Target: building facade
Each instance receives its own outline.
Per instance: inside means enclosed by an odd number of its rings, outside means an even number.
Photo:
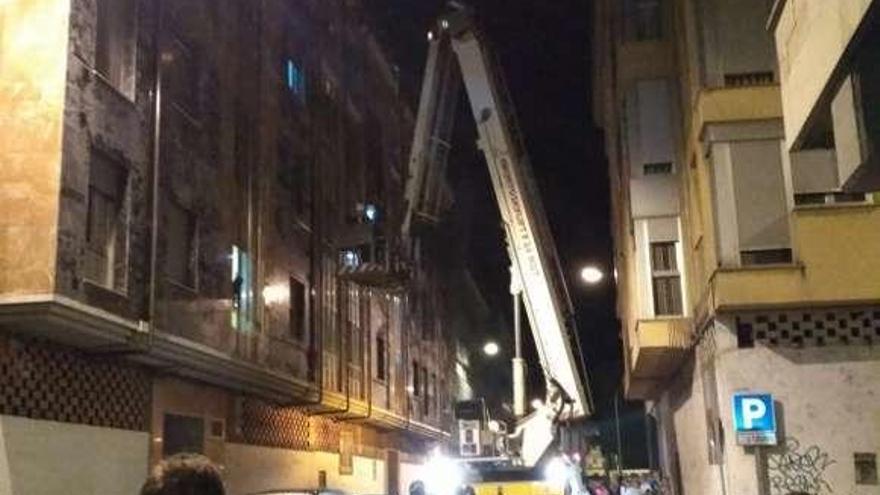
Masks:
[[[604,131],[610,179],[618,297],[625,366],[624,387],[627,398],[643,400],[658,426],[659,467],[675,493],[787,494],[796,493],[872,493],[877,490],[876,457],[880,448],[880,351],[880,285],[875,275],[880,269],[880,210],[871,180],[874,104],[855,93],[871,96],[874,89],[857,92],[855,80],[846,73],[827,51],[850,54],[846,39],[871,40],[860,26],[872,22],[876,2],[630,0],[595,2],[594,115]],[[734,420],[733,395],[748,392],[772,393],[776,408],[778,445],[760,447],[741,445]],[[863,76],[858,80],[871,82],[872,72],[862,63]]]
[[[275,488],[330,487],[368,493],[402,493],[426,450],[449,437],[452,401],[469,386],[456,372],[456,347],[447,331],[442,270],[424,243],[405,244],[399,234],[412,114],[398,94],[395,70],[372,35],[358,1],[270,1],[14,0],[0,5],[0,373],[0,494],[136,493],[151,464],[178,451],[201,451],[222,465],[232,494]]]

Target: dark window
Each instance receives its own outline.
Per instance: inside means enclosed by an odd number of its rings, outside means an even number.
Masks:
[[[417,397],[421,394],[421,390],[420,383],[421,385],[420,374],[420,368],[418,362],[414,360],[412,363],[412,376],[413,390],[413,394]]]
[[[164,86],[171,101],[179,107],[185,110],[190,117],[199,117],[199,74],[198,59],[193,46],[182,37],[173,34],[167,48],[166,63],[166,69],[163,75]]]
[[[760,85],[770,85],[774,83],[774,73],[771,71],[765,71],[761,72],[735,73],[724,74],[725,86],[730,87],[759,86]]]
[[[650,244],[651,256],[652,284],[654,300],[654,309],[655,315],[678,315],[682,314],[681,278],[677,265],[676,242],[656,242]]]
[[[163,432],[162,453],[164,458],[181,452],[196,453],[202,453],[204,449],[204,421],[198,417],[185,416],[170,414],[165,414],[163,421]]]
[[[383,381],[387,380],[386,357],[386,342],[384,336],[380,335],[376,335],[376,379]]]
[[[86,278],[110,289],[124,290],[127,264],[127,210],[125,206],[125,199],[127,187],[127,169],[103,153],[92,149],[89,173],[88,206],[86,232]]]
[[[421,382],[424,389],[422,393],[422,406],[423,414],[427,415],[430,411],[429,388],[429,379],[427,370],[424,366],[421,369]]]
[[[737,343],[739,348],[750,348],[754,347],[755,337],[752,324],[737,322]]]
[[[278,138],[278,160],[276,177],[279,185],[284,188],[291,198],[291,206],[298,219],[301,223],[308,224],[311,201],[311,176],[308,156],[293,145],[293,139],[288,135],[284,135]]]
[[[307,319],[306,307],[307,301],[307,294],[305,284],[291,276],[290,281],[290,333],[292,337],[300,341],[304,341],[306,337]]]
[[[170,199],[167,204],[165,233],[166,237],[166,272],[169,278],[175,282],[186,287],[196,288],[196,222],[195,215],[175,201]]]
[[[624,34],[626,41],[647,41],[660,39],[663,34],[662,21],[661,0],[624,0]]]
[[[751,265],[784,264],[792,262],[792,250],[789,248],[782,248],[778,249],[754,250],[741,251],[741,263],[746,266]]]
[[[878,483],[877,462],[875,453],[854,453],[855,473],[855,478],[856,484],[867,485],[877,485]]]
[[[95,68],[113,87],[129,98],[133,99],[135,82],[136,36],[136,9],[134,0],[97,0],[97,9],[96,38],[95,53]]]
[[[643,169],[644,175],[655,175],[672,174],[672,162],[660,162],[658,163],[654,163],[644,164]]]

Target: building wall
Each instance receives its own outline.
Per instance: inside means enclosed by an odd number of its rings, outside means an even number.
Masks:
[[[54,285],[57,224],[59,205],[61,149],[68,45],[67,28],[71,2],[63,0],[5,2],[0,8],[0,71],[0,156],[0,251],[0,296],[52,292]]]
[[[820,0],[792,0],[780,3],[782,10],[778,13],[774,33],[779,60],[779,69],[783,91],[782,96],[785,115],[786,140],[790,150],[796,141],[802,139],[804,128],[811,113],[829,88],[833,73],[872,3],[872,0],[845,0],[834,2],[824,2]]]
[[[147,473],[148,433],[40,420],[4,415],[0,417],[0,495],[49,495],[63,493],[74,495],[85,495],[99,493],[138,493]]]
[[[0,471],[0,493],[5,495],[69,493],[74,494],[114,493],[121,491],[135,494],[146,477],[150,437],[147,421],[150,398],[150,376],[144,369],[128,366],[109,356],[94,361],[81,353],[52,344],[12,338],[5,334],[0,337]]]
[[[805,474],[793,466],[778,462],[785,454],[814,462],[815,470],[806,476],[817,492],[866,494],[875,491],[877,486],[855,485],[854,452],[877,452],[880,447],[880,400],[877,393],[876,377],[880,374],[880,355],[875,347],[855,342],[848,346],[818,347],[807,345],[800,349],[769,345],[746,349],[737,348],[735,315],[719,319],[714,332],[715,346],[713,350],[717,376],[720,416],[725,432],[725,467],[729,477],[725,482],[730,493],[758,493],[761,477],[768,478],[771,494],[784,493],[782,482]],[[743,390],[761,390],[773,394],[778,405],[777,418],[781,426],[780,446],[766,450],[767,466],[763,466],[755,452],[736,445],[732,421],[731,399],[734,393]],[[820,310],[806,310],[803,314],[811,314],[817,319],[826,315]],[[778,316],[769,311],[768,317]]]
[[[803,126],[801,113],[816,105],[803,95],[826,82],[785,89],[792,74],[807,75],[807,70],[786,66],[786,50],[843,34],[822,50],[833,51],[847,45],[867,5],[799,1],[777,2],[783,16],[796,16],[796,31],[812,23],[831,23],[815,36],[802,32],[783,41],[775,31],[783,67],[776,69],[775,47],[765,28],[770,2],[671,1],[674,61],[667,76],[684,109],[672,121],[681,168],[675,196],[681,213],[681,252],[687,289],[684,344],[675,345],[670,326],[665,339],[643,339],[635,319],[651,317],[650,259],[641,248],[649,239],[660,238],[659,216],[638,217],[667,198],[667,190],[638,187],[638,160],[668,150],[660,140],[666,133],[641,122],[632,97],[641,81],[659,77],[651,64],[630,55],[647,52],[649,45],[622,43],[616,30],[625,24],[612,2],[596,2],[597,74],[594,99],[599,101],[596,116],[605,131],[612,197],[612,220],[618,276],[618,312],[622,319],[627,394],[651,400],[658,420],[662,468],[671,478],[675,493],[870,493],[876,486],[855,484],[854,453],[878,453],[877,369],[880,358],[873,347],[879,337],[874,309],[879,298],[872,263],[880,253],[874,240],[876,207],[869,197],[840,195],[839,155],[815,134],[809,150],[789,155],[792,139],[789,106],[798,105],[794,126]],[[760,452],[737,446],[732,423],[732,394],[747,389],[773,393],[781,426],[780,445]],[[749,250],[791,249],[761,262],[750,256]],[[822,204],[808,204],[810,191],[818,194]],[[827,55],[821,53],[818,66],[808,71],[815,77]],[[652,333],[664,328],[651,324]]]
[[[249,490],[260,486],[261,460],[283,464],[288,459],[327,469],[330,486],[387,493],[383,448],[403,452],[413,464],[450,426],[449,401],[457,391],[451,321],[439,293],[445,277],[428,239],[419,250],[404,246],[398,232],[403,213],[404,157],[413,115],[399,95],[394,69],[370,31],[364,6],[358,2],[73,0],[0,3],[0,230],[0,414],[7,455],[0,464],[0,493],[55,493],[62,482],[74,493],[135,492],[150,465],[169,453],[162,448],[182,442],[229,468],[234,486]],[[76,442],[95,451],[104,462],[86,469],[80,459],[60,467],[61,457]],[[355,248],[382,276],[343,271],[344,253]],[[278,482],[315,485],[318,481],[280,470]],[[370,202],[379,208],[379,222],[367,226],[362,207]],[[170,416],[180,416],[193,430],[193,439],[179,433]],[[379,377],[379,336],[384,337],[385,378]],[[27,445],[22,436],[26,433],[50,439]],[[37,479],[37,469],[59,473]]]

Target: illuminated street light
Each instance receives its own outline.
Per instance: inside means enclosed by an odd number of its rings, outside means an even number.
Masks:
[[[580,273],[582,280],[588,284],[593,285],[597,284],[603,280],[604,276],[603,272],[596,266],[591,265],[583,268]]]
[[[484,344],[483,350],[484,354],[491,357],[495,356],[499,353],[500,349],[499,345],[495,342],[491,341]]]

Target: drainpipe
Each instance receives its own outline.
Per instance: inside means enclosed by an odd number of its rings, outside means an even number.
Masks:
[[[161,121],[162,87],[162,54],[163,0],[156,0],[156,24],[154,36],[155,60],[155,84],[153,92],[153,138],[152,155],[151,228],[150,269],[147,316],[150,326],[151,335],[156,326],[156,298],[158,262],[158,229],[160,196],[159,187],[160,183]]]

